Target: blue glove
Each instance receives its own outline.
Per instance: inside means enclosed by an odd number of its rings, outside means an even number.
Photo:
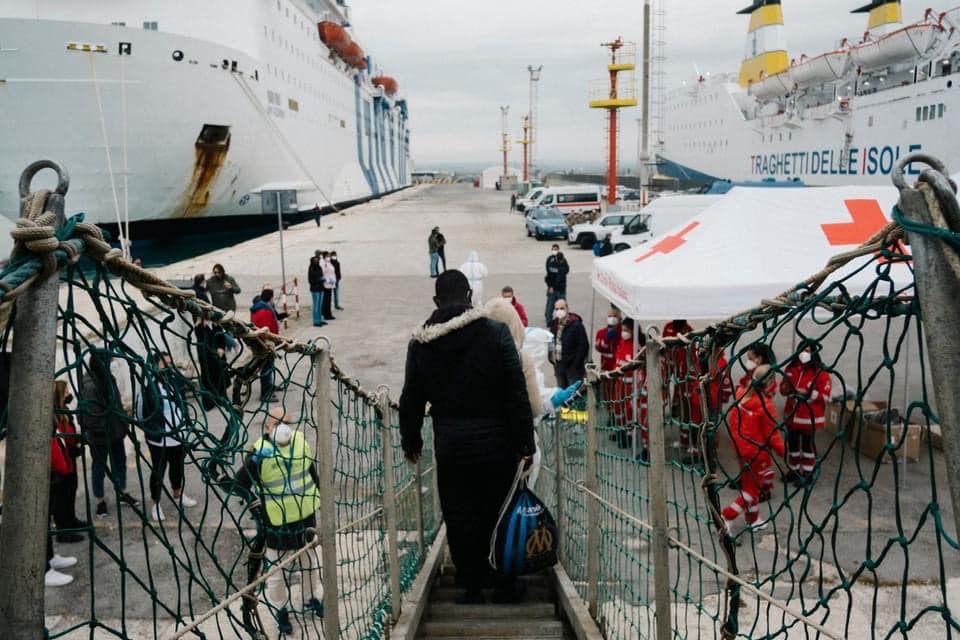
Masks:
[[[274,457],[276,455],[274,447],[270,443],[266,443],[261,446],[259,450],[253,452],[253,459],[258,464],[265,459]]]
[[[555,392],[551,398],[551,402],[554,408],[558,408],[572,397],[573,397],[578,390],[582,386],[582,381],[578,381],[564,389],[562,389]]]

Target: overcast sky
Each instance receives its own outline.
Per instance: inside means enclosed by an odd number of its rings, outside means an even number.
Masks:
[[[604,160],[604,113],[586,107],[589,81],[606,77],[606,58],[599,44],[621,35],[627,40],[641,41],[643,0],[350,0],[355,37],[385,72],[396,77],[409,102],[413,160],[420,169],[458,162],[497,165],[501,123],[499,105],[510,105],[511,133],[518,138],[521,117],[528,109],[528,64],[543,65],[539,107],[540,127],[538,156],[544,166],[563,167],[603,166]],[[667,7],[666,26],[667,86],[674,87],[693,78],[695,66],[702,72],[736,71],[742,54],[749,17],[735,14],[751,0],[663,0]],[[866,15],[848,13],[868,0],[783,0],[790,57],[821,52],[837,44],[842,37],[858,37],[866,28]],[[632,166],[636,155],[639,108],[621,111],[627,124],[622,136],[621,162]],[[933,0],[903,0],[905,22],[918,20]],[[520,164],[520,148],[515,144],[512,165]],[[953,0],[942,0],[941,11],[960,3]]]

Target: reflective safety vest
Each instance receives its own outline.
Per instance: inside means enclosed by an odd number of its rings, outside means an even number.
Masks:
[[[313,462],[311,449],[301,432],[295,431],[290,443],[285,446],[279,446],[261,438],[254,445],[253,452],[268,451],[272,449],[272,453],[261,459],[259,463],[259,479],[265,510],[271,526],[278,527],[297,523],[314,514],[319,505],[319,494],[309,470]]]

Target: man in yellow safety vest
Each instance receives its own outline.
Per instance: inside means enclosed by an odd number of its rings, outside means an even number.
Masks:
[[[237,483],[243,489],[260,495],[252,504],[251,511],[256,519],[266,547],[266,572],[283,559],[284,553],[301,549],[312,540],[317,525],[315,513],[319,505],[318,483],[319,479],[311,448],[303,435],[281,405],[270,409],[263,427],[263,436],[255,442],[237,476]],[[323,616],[319,582],[319,559],[314,548],[298,560],[302,577],[304,609]],[[292,634],[293,628],[290,618],[290,599],[282,570],[269,575],[266,581],[266,599],[278,609],[277,622],[281,634]]]

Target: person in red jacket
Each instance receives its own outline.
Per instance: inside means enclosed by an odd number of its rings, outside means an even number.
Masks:
[[[801,343],[799,353],[786,367],[779,391],[787,399],[784,410],[787,433],[787,463],[790,470],[784,481],[800,483],[809,481],[814,472],[816,464],[815,432],[825,425],[825,404],[831,393],[831,378],[829,372],[824,369],[818,353],[818,345],[812,341],[806,340]]]
[[[597,331],[595,337],[595,347],[600,359],[600,371],[611,371],[618,367],[616,364],[618,349],[621,342],[621,315],[619,309],[612,305],[607,315],[606,324]],[[603,403],[611,403],[614,399],[614,394],[617,393],[616,380],[604,380],[601,384],[601,391]]]
[[[259,328],[264,328],[275,334],[279,334],[279,322],[280,318],[273,304],[274,291],[268,288],[263,290],[250,309],[252,323]],[[260,376],[261,402],[275,402],[277,399],[274,393],[274,363],[272,355],[261,370]]]
[[[634,422],[634,406],[638,405],[639,415],[635,424],[639,426],[642,448],[639,458],[645,462],[648,458],[648,430],[646,368],[642,365],[623,377],[612,380],[613,413],[615,424],[624,430],[617,433],[621,448],[630,447],[630,441],[626,434]],[[634,324],[633,319],[625,318],[621,324],[621,334],[615,357],[614,369],[619,369],[633,360],[635,347]],[[646,339],[642,332],[635,336],[640,349],[645,347]],[[639,390],[639,397],[634,398],[634,389]]]
[[[764,527],[765,523],[759,522],[759,505],[766,478],[772,473],[773,465],[771,450],[781,456],[785,454],[784,444],[777,428],[777,413],[772,399],[764,392],[773,376],[769,365],[761,365],[756,368],[749,384],[738,388],[736,392],[736,402],[729,410],[726,417],[729,432],[741,469],[739,477],[740,493],[733,502],[721,511],[729,532],[733,533],[733,525],[742,513],[746,526],[755,530]]]
[[[502,297],[509,300],[520,318],[523,327],[528,327],[528,318],[524,307],[517,299],[514,291],[512,287],[508,285],[503,287],[501,293]]]
[[[743,365],[746,371],[745,375],[741,377],[738,383],[738,388],[749,385],[755,371],[759,366],[774,366],[776,358],[770,346],[760,342],[756,342],[749,346],[743,360]],[[776,394],[776,385],[775,380],[772,376],[764,390],[765,395],[771,398]]]
[[[682,453],[681,464],[700,464],[701,459],[699,448],[699,429],[703,422],[703,415],[699,387],[699,364],[695,345],[674,345],[665,359],[667,366],[667,381],[672,383],[672,395],[670,399],[671,417],[679,424],[680,432],[679,445]],[[664,339],[692,333],[694,328],[684,319],[675,319],[665,325],[662,332]]]

